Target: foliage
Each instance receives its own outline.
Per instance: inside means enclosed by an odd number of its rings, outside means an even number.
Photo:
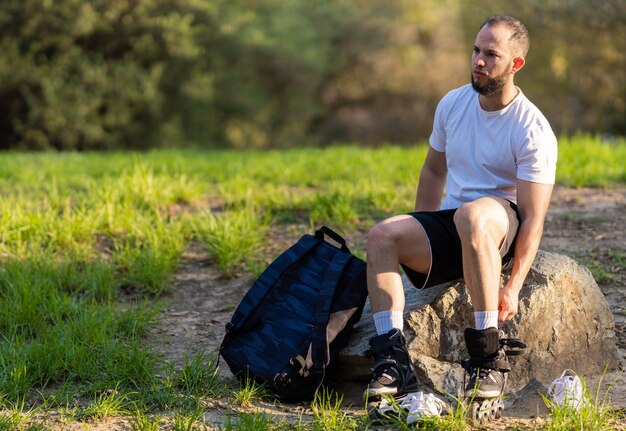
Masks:
[[[149,147],[153,138],[167,128],[172,119],[164,115],[164,111],[183,90],[182,84],[202,78],[191,73],[188,65],[199,57],[199,48],[193,40],[194,22],[211,20],[213,7],[204,2],[146,0],[142,1],[96,2],[31,0],[8,0],[0,5],[0,44],[3,48],[0,74],[2,81],[0,92],[3,102],[0,110],[3,114],[2,141],[5,145],[33,148],[84,149],[93,148],[115,148],[134,142],[134,148]]]
[[[378,35],[373,18],[362,24],[360,8],[351,2],[315,2],[266,0],[262,2],[179,0],[102,1],[84,2],[73,0],[8,0],[0,5],[0,118],[0,141],[3,147],[77,149],[145,148],[157,145],[172,146],[191,140],[245,146],[263,146],[303,136],[311,122],[321,111],[320,99],[325,80],[349,60],[349,52],[367,47]]]
[[[392,141],[410,143],[428,136],[436,103],[447,91],[468,81],[470,48],[478,26],[488,14],[505,12],[520,17],[530,29],[532,42],[527,64],[519,75],[519,84],[559,131],[570,133],[585,131],[626,134],[626,106],[624,102],[626,57],[626,5],[618,0],[604,1],[599,7],[594,0],[564,1],[514,0],[505,7],[496,0],[466,2],[459,0],[414,2],[270,0],[139,0],[135,1],[7,0],[0,2],[0,148],[45,149],[138,149],[185,146],[250,148],[289,147],[317,142],[350,141],[377,143]]]

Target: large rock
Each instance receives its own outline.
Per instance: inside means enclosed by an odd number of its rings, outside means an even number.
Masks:
[[[500,326],[509,336],[522,339],[528,346],[528,354],[511,358],[512,370],[509,376],[509,391],[519,390],[534,378],[547,385],[565,369],[569,368],[584,375],[602,371],[604,367],[615,368],[618,363],[613,317],[606,301],[589,271],[566,256],[539,251],[520,294],[519,312],[515,319]],[[463,282],[442,285],[424,290],[417,290],[403,277],[406,296],[405,329],[409,351],[421,383],[458,396],[463,380],[463,370],[458,363],[467,356],[463,336],[464,328],[473,325],[473,309]],[[343,376],[348,379],[369,379],[372,362],[362,356],[368,346],[368,340],[376,334],[368,302],[361,321],[356,325],[350,344],[340,353]],[[503,283],[508,275],[503,275]]]

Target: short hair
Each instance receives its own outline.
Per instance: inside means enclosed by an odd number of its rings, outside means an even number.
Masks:
[[[483,23],[480,28],[481,29],[486,26],[492,27],[500,24],[505,26],[512,31],[509,41],[513,44],[515,50],[521,53],[521,55],[525,57],[529,49],[530,43],[529,34],[527,29],[521,21],[513,17],[505,15],[494,15],[487,18]]]

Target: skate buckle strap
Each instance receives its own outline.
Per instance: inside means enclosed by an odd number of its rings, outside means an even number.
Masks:
[[[461,361],[461,365],[465,370],[470,371],[477,368],[487,370],[497,370],[503,372],[508,372],[511,370],[509,362],[506,359],[498,357],[499,358],[492,358],[470,357],[470,359]]]
[[[370,358],[374,356],[376,354],[388,348],[393,347],[397,347],[398,345],[398,341],[396,340],[387,339],[380,343],[378,343],[374,346],[370,346],[370,348],[364,352],[365,357]]]
[[[509,347],[505,351],[506,356],[518,356],[526,353],[527,349],[527,345],[520,339],[514,338],[500,338],[500,345],[504,347]]]
[[[381,359],[375,363],[371,370],[374,371],[379,368],[385,366],[391,366],[397,369],[398,369],[398,362],[393,359]]]

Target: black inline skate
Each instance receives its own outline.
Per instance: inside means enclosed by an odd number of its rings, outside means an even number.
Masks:
[[[515,356],[525,353],[527,347],[521,340],[505,338],[503,333],[494,327],[481,330],[467,328],[464,333],[469,359],[462,361],[462,365],[469,377],[469,381],[465,386],[465,398],[469,403],[471,418],[474,425],[482,425],[495,419],[499,419],[502,415],[504,407],[502,398],[507,382],[507,375],[510,370],[508,356]]]
[[[397,329],[393,329],[386,334],[374,337],[369,342],[370,348],[366,353],[366,357],[373,357],[375,361],[372,380],[364,394],[364,398],[370,400],[378,400],[384,395],[389,395],[395,397],[399,397],[409,392],[417,390],[418,382],[416,377],[413,372],[412,363],[405,345],[405,339],[401,331]]]

